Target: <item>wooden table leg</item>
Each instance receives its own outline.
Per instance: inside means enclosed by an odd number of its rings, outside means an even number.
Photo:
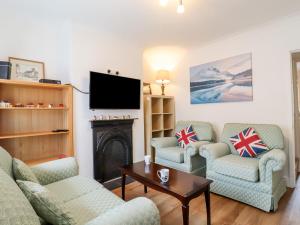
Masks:
[[[147,191],[147,187],[148,186],[144,185],[144,192],[145,194],[149,191]]]
[[[205,192],[206,209],[207,213],[207,225],[211,225],[211,217],[210,202],[210,189],[209,186]]]
[[[126,174],[123,173],[122,176],[122,199],[125,200],[125,190],[126,178]]]
[[[183,221],[183,225],[188,225],[189,223],[189,206],[188,204],[184,205],[183,203],[182,208]]]

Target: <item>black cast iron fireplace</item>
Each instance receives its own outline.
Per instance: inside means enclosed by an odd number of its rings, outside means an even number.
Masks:
[[[110,189],[120,186],[121,184],[120,178],[121,174],[119,168],[120,166],[132,164],[133,159],[132,152],[132,126],[134,121],[132,118],[127,120],[106,120],[92,121],[93,137],[94,168],[94,178],[98,181],[102,183]]]

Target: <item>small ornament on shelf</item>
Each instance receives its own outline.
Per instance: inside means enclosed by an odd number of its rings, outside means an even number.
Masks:
[[[55,106],[52,104],[48,104],[48,108],[53,108]]]
[[[8,108],[12,107],[12,104],[9,102],[5,100],[0,100],[0,108]]]
[[[37,106],[37,108],[44,108],[44,103],[38,103]]]
[[[25,105],[27,106],[25,107],[30,108],[34,108],[35,107],[34,103],[29,103]]]
[[[17,103],[13,106],[19,108],[24,108],[24,105],[21,103]]]

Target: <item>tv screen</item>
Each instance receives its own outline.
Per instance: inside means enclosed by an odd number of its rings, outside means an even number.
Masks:
[[[112,75],[94,72],[90,72],[90,109],[140,109],[140,97],[141,81],[137,79],[127,78],[119,76]]]

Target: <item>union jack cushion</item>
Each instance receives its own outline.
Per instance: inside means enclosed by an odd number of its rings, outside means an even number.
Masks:
[[[269,149],[266,144],[262,141],[254,129],[255,128],[247,128],[241,132],[237,135],[230,138],[230,140],[234,147],[242,157],[255,157],[260,154],[264,153],[264,152],[269,150]]]
[[[187,128],[183,129],[175,134],[176,137],[179,145],[180,146],[183,148],[184,148],[189,144],[193,142],[199,141],[199,140],[196,134],[193,129],[192,125],[189,125]]]

